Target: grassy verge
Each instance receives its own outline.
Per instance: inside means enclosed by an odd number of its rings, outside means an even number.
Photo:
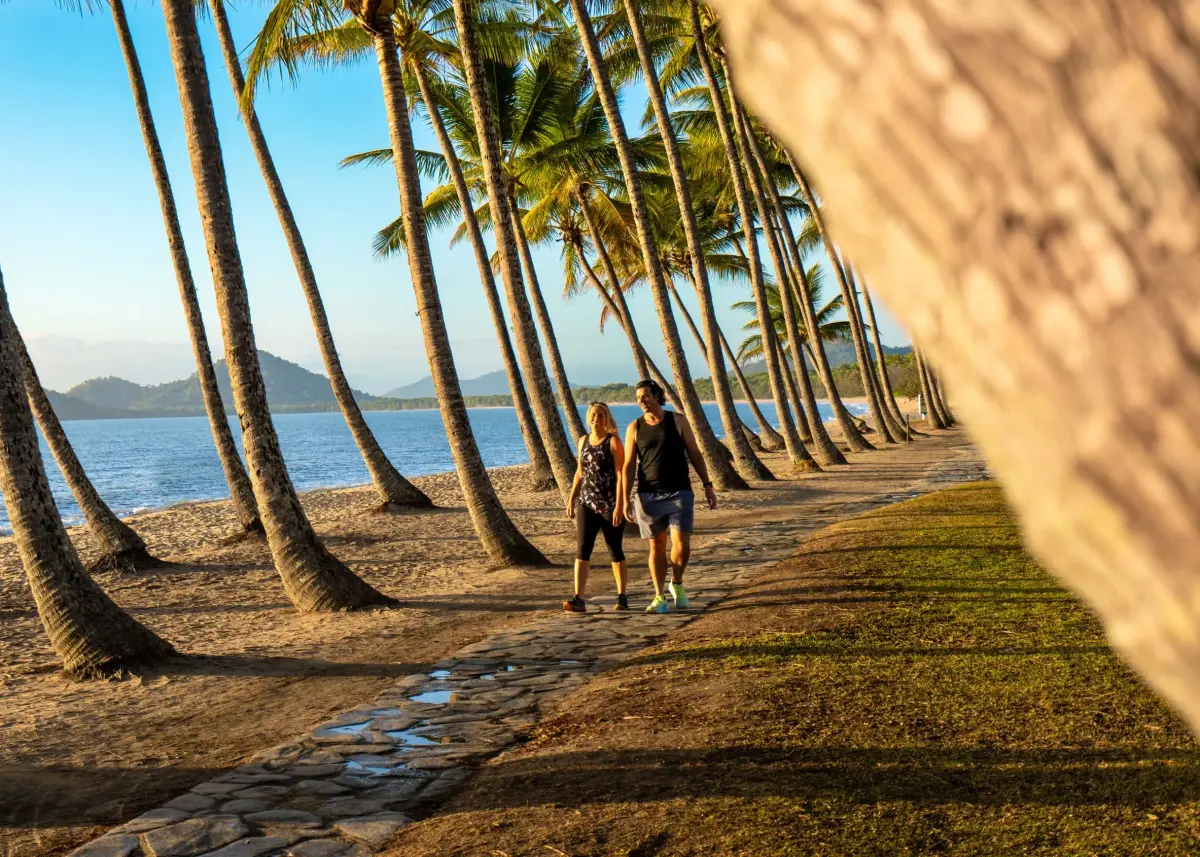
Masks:
[[[952,489],[872,513],[820,533],[749,592],[696,622],[683,637],[604,677],[570,699],[524,749],[497,758],[443,812],[403,833],[394,855],[810,855],[1183,855],[1200,853],[1200,752],[1180,722],[1114,657],[1092,615],[1062,589],[1022,550],[1016,525],[996,486],[983,484]]]

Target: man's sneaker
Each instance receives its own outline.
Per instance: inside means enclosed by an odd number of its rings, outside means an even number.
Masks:
[[[567,612],[578,613],[587,613],[586,602],[580,596],[576,595],[569,600],[563,602],[563,610]]]
[[[665,598],[660,595],[656,595],[646,610],[646,613],[665,614],[669,612],[669,607]]]
[[[620,611],[629,610],[630,608],[627,595],[622,593],[623,594],[618,594],[614,609]]]
[[[672,581],[669,585],[669,591],[672,597],[674,604],[677,609],[685,609],[689,607],[689,600],[684,585],[681,583],[677,584]]]

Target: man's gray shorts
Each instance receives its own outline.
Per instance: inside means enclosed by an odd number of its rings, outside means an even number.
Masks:
[[[634,506],[634,516],[639,528],[641,539],[651,539],[670,528],[690,534],[694,528],[694,493],[689,491],[662,493],[637,493]]]

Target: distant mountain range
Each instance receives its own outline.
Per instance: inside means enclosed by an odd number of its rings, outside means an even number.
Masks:
[[[189,416],[205,413],[198,376],[194,373],[188,378],[156,385],[142,385],[114,376],[90,379],[61,393],[48,390],[48,395],[60,419],[67,420]],[[337,405],[328,378],[265,351],[258,351],[269,404],[274,412],[315,412],[337,410]],[[437,406],[432,378],[427,377],[415,383],[393,389],[384,396],[375,396],[355,390],[356,399],[367,411]],[[509,392],[505,372],[495,371],[476,378],[461,380],[463,393],[471,405],[507,405]],[[835,367],[855,362],[853,346],[848,343],[827,344],[827,352]],[[215,366],[219,388],[227,410],[232,413],[232,394],[228,370],[224,360],[219,360]],[[744,366],[748,375],[766,371],[760,360]],[[884,347],[886,354],[907,354],[911,347]]]

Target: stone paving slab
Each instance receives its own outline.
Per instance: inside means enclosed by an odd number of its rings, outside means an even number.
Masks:
[[[512,744],[537,722],[538,712],[597,675],[672,633],[733,593],[764,568],[794,553],[803,536],[837,521],[954,483],[987,478],[986,468],[968,447],[958,457],[937,463],[907,490],[806,511],[803,520],[761,523],[706,541],[702,558],[688,569],[690,608],[659,616],[592,605],[586,615],[548,613],[521,627],[506,629],[433,665],[429,672],[406,676],[369,703],[341,712],[291,741],[259,753],[253,761],[206,782],[73,851],[68,857],[368,857],[378,852],[416,815],[427,814],[469,776],[471,769]]]

